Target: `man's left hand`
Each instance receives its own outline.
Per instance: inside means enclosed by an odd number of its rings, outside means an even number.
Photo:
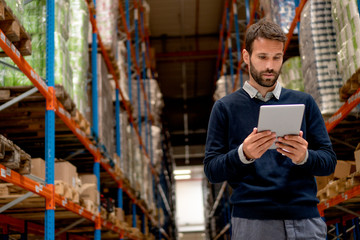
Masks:
[[[279,137],[277,140],[278,142],[276,143],[277,149],[278,152],[290,158],[294,164],[298,164],[304,161],[305,159],[308,146],[308,142],[303,138],[303,133],[301,130],[298,136],[292,135],[287,135],[283,137]]]

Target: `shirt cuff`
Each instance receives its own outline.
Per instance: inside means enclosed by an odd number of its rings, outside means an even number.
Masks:
[[[306,152],[306,155],[303,161],[299,163],[296,163],[296,165],[302,165],[306,163],[308,159],[308,149]]]
[[[257,159],[247,159],[243,152],[243,144],[241,144],[238,149],[238,154],[241,162],[245,164],[249,164],[255,161]]]

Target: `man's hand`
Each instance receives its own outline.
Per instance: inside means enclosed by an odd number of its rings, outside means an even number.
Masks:
[[[301,130],[298,136],[290,135],[278,138],[278,142],[276,143],[277,149],[278,152],[290,158],[294,164],[298,164],[304,161],[306,154],[308,146],[308,142],[301,136],[303,136],[303,132]]]
[[[246,158],[251,159],[256,159],[261,157],[271,146],[274,142],[276,138],[276,134],[269,131],[257,132],[257,128],[254,128],[251,134],[244,140],[243,145],[243,151]]]

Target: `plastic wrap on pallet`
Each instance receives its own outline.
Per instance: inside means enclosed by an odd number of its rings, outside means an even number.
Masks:
[[[286,88],[287,88],[300,91],[304,91],[304,85],[302,73],[301,63],[301,59],[298,55],[297,57],[293,57],[286,60],[283,64],[280,76],[279,75],[279,80],[280,84]]]
[[[22,21],[24,10],[24,0],[5,0],[5,2],[10,9],[11,9],[14,14],[18,19],[21,23]]]
[[[68,94],[73,98],[73,89],[72,72],[72,68],[70,64],[70,55],[68,49],[67,43],[60,33],[56,32],[55,33],[55,70],[54,74],[55,80],[55,84],[59,84],[63,85]]]
[[[117,64],[120,72],[120,76],[119,83],[120,87],[123,91],[122,92],[124,96],[124,100],[129,100],[128,93],[128,86],[127,67],[126,59],[127,57],[127,50],[124,41],[118,41],[117,46],[117,57],[118,55]]]
[[[35,34],[45,34],[46,32],[46,0],[36,0],[38,1],[33,1],[25,5],[24,10],[23,25],[27,32],[33,36]]]
[[[337,63],[336,36],[331,15],[331,0],[314,0],[307,2],[301,14],[300,29],[300,49],[304,82],[304,87],[305,91],[312,95],[321,110],[322,114],[332,114],[342,105],[339,99],[339,89],[342,84],[342,79],[337,69]]]
[[[110,49],[113,52],[115,52],[117,35],[117,22],[119,13],[118,6],[118,1],[108,0],[96,0],[96,19],[98,28],[102,41],[106,48]]]
[[[39,75],[44,78],[46,77],[46,51],[46,0],[41,0],[37,1],[32,1],[24,6],[23,23],[26,30],[31,34],[32,40],[32,55],[24,57]],[[55,83],[63,85],[70,96],[73,96],[72,83],[72,69],[70,63],[70,57],[67,45],[66,33],[64,36],[64,29],[68,29],[68,26],[55,27],[55,76]],[[4,77],[0,82],[1,86],[7,86],[32,85],[29,79],[21,72],[2,66],[1,69],[5,73],[0,75]],[[64,12],[69,12],[68,0],[57,0],[56,4],[64,9],[59,9],[55,11],[56,25],[69,23],[67,19],[69,14]],[[11,60],[6,60],[11,64],[13,64]]]
[[[225,76],[221,76],[220,79],[217,80],[216,85],[216,89],[213,96],[214,100],[217,100],[233,92],[233,85],[231,76],[229,75],[223,75]],[[243,74],[243,82],[247,81],[248,79],[248,75]],[[240,87],[240,81],[238,81],[238,85],[237,85],[236,89],[239,89]]]
[[[292,22],[295,16],[295,11],[296,7],[295,0],[271,0],[270,7],[270,18],[276,23],[280,26],[285,33],[288,33]],[[298,31],[297,26],[294,30],[294,32],[296,35]]]
[[[61,34],[63,38],[67,41],[69,37],[69,33],[70,13],[70,5],[69,0],[55,0],[55,32],[57,32]]]
[[[336,45],[338,53],[337,58],[338,67],[344,82],[351,78],[351,77],[360,67],[360,21],[358,8],[356,0],[337,1],[333,0],[331,2],[332,16],[336,33]]]
[[[128,127],[129,125],[128,120],[128,116],[126,112],[127,111],[121,110],[119,120],[120,118],[120,147],[121,151],[120,158],[120,167],[123,171],[124,175],[128,178],[129,168],[129,149],[128,142],[129,136]]]
[[[89,14],[87,5],[85,1],[81,0],[70,0],[70,23],[68,46],[70,54],[70,63],[72,67],[74,101],[76,105],[78,110],[85,116],[88,108],[88,100],[86,92],[87,77],[89,65],[88,37],[89,25]]]
[[[151,100],[147,102],[151,104],[150,105],[151,113],[154,119],[154,124],[157,125],[160,123],[160,115],[161,115],[164,104],[161,92],[157,81],[153,79],[145,79],[144,82],[141,78],[141,81],[143,81],[146,92],[147,98]],[[132,87],[133,105],[134,109],[133,116],[138,119],[138,110],[139,106],[138,97],[138,85],[137,80],[133,80],[132,83]],[[147,108],[145,104],[144,97],[144,96],[141,89],[141,84],[140,86],[140,116],[143,117],[145,116],[145,111],[147,111]],[[150,84],[150,91],[148,91],[148,87]]]
[[[107,153],[112,157],[115,152],[115,137],[114,139],[115,134],[114,130],[115,122],[114,107],[111,93],[115,91],[112,87],[108,78],[108,73],[106,65],[103,59],[101,54],[98,54],[97,59],[98,57],[98,84],[97,88],[98,94],[98,123],[99,141],[106,149]]]
[[[156,126],[151,126],[152,140],[152,150],[153,162],[154,166],[158,172],[160,172],[159,169],[161,168],[161,164],[163,156],[163,151],[161,147],[161,131],[160,127]]]

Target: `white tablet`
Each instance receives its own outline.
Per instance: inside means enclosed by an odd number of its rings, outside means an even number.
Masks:
[[[275,132],[277,137],[281,137],[287,135],[298,135],[301,127],[305,105],[303,104],[291,104],[287,105],[265,105],[260,107],[260,110],[258,124],[258,130],[259,132],[267,130],[272,130],[270,131]],[[276,149],[275,143],[269,149]]]

